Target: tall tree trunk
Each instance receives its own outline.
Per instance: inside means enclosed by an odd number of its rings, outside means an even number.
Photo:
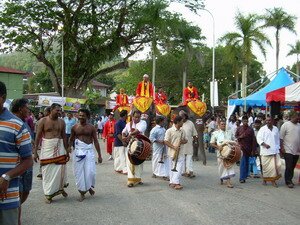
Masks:
[[[280,44],[279,35],[279,30],[277,30],[276,33],[276,71],[278,71],[279,65],[279,48]]]

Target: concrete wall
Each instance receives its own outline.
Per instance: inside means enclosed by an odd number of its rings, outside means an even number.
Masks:
[[[23,76],[19,74],[4,73],[0,73],[0,81],[4,82],[6,86],[7,90],[7,98],[10,99],[22,98],[23,96]]]

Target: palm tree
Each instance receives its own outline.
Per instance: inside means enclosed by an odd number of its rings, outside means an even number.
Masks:
[[[300,75],[300,64],[299,60],[300,50],[300,41],[298,40],[294,46],[290,44],[289,45],[291,49],[287,55],[288,56],[292,55],[296,55],[297,57],[297,64],[296,62],[297,67],[296,65],[297,71],[297,75]],[[297,81],[299,81],[299,77],[297,77]]]
[[[267,14],[262,17],[264,21],[265,22],[264,27],[274,27],[276,30],[275,36],[276,40],[276,70],[278,70],[279,59],[280,39],[280,31],[285,28],[286,29],[291,32],[296,34],[295,28],[295,24],[297,17],[289,14],[285,12],[282,8],[274,8],[272,9],[266,9],[266,13]]]
[[[265,58],[266,56],[265,44],[271,45],[270,41],[266,35],[262,32],[262,28],[258,24],[261,18],[255,14],[248,14],[247,16],[243,16],[239,11],[235,17],[235,25],[238,30],[237,32],[229,32],[222,36],[219,40],[226,43],[226,44],[231,46],[240,47],[241,51],[241,60],[243,65],[243,69],[245,78],[244,87],[246,86],[247,77],[248,71],[247,69],[250,65],[251,60],[255,57],[253,53],[253,46],[256,45],[260,50]],[[235,57],[239,57],[238,55]]]

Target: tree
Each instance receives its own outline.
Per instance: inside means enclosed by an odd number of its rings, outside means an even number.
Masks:
[[[297,59],[296,64],[296,71],[297,75],[299,75],[300,77],[300,64],[299,60],[300,50],[300,41],[298,40],[294,46],[290,44],[289,45],[291,49],[290,50],[288,54],[287,55],[287,56],[296,55]],[[299,80],[299,78],[296,79]]]
[[[276,47],[276,70],[278,70],[279,60],[280,40],[280,32],[282,29],[286,29],[291,32],[296,34],[295,27],[295,25],[297,17],[289,14],[285,12],[282,8],[274,8],[272,9],[266,9],[266,15],[262,17],[264,21],[265,22],[264,27],[271,27],[275,28],[276,32],[275,31]]]
[[[265,58],[266,56],[265,44],[271,45],[270,41],[267,37],[262,31],[262,27],[258,26],[258,23],[260,19],[256,14],[251,14],[244,16],[239,11],[235,17],[235,25],[238,30],[237,32],[230,32],[221,37],[219,41],[227,43],[225,45],[237,46],[241,46],[241,58],[243,65],[243,71],[245,71],[245,78],[244,87],[247,82],[248,72],[251,60],[255,57],[253,53],[253,46],[256,45],[260,50]]]
[[[165,0],[160,1],[156,0],[149,1],[123,0],[81,0],[75,1],[65,0],[50,0],[38,1],[32,0],[20,1],[9,0],[0,3],[3,10],[0,13],[0,40],[3,44],[1,50],[6,51],[16,50],[29,52],[47,67],[54,88],[57,92],[61,92],[61,54],[62,48],[61,43],[63,43],[64,63],[65,91],[66,95],[70,96],[79,97],[82,93],[79,89],[85,89],[90,81],[97,77],[119,69],[127,68],[128,64],[127,61],[130,56],[143,49],[144,45],[152,40],[151,35],[151,29],[152,18],[148,15],[159,7],[162,17],[166,20],[172,20],[179,17],[170,13],[166,10],[169,1]],[[179,2],[186,2],[182,0],[176,0]],[[60,24],[63,28],[59,31]],[[196,0],[192,2],[203,2]],[[108,65],[107,62],[113,62]],[[158,4],[151,4],[154,2]]]

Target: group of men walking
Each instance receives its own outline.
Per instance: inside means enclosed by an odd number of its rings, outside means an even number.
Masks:
[[[259,167],[262,177],[264,186],[270,181],[274,187],[278,186],[276,182],[281,176],[280,168],[281,168],[280,154],[285,160],[285,183],[290,188],[294,187],[292,180],[294,174],[294,170],[300,154],[300,126],[299,122],[300,118],[299,113],[292,111],[289,116],[290,120],[285,122],[280,129],[273,125],[273,121],[271,117],[267,116],[262,127],[262,121],[258,120],[255,120],[252,127],[247,116],[242,116],[242,124],[235,129],[226,129],[226,122],[222,120],[219,124],[219,129],[212,133],[212,136],[210,141],[211,145],[218,150],[217,155],[221,185],[225,179],[228,187],[232,188],[231,178],[235,176],[234,167],[233,166],[224,166],[224,158],[222,154],[225,146],[234,143],[238,144],[242,151],[242,156],[240,162],[240,183],[245,183],[250,174],[249,164],[254,164],[254,168]],[[254,173],[255,177],[259,177],[255,168]],[[255,160],[256,156],[258,160]]]

